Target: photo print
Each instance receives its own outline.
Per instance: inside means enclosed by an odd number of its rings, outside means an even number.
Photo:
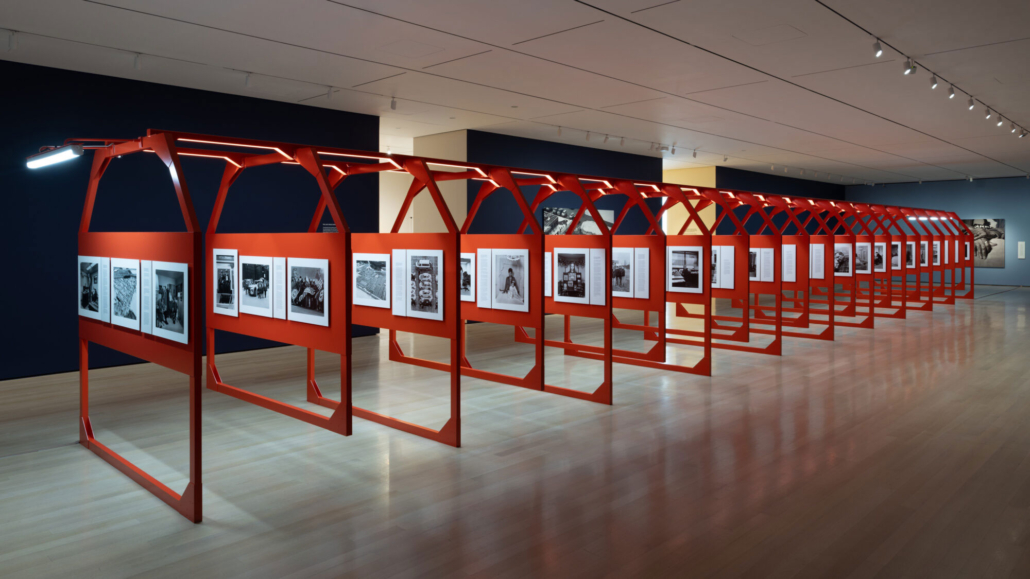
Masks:
[[[612,269],[611,274],[611,279],[612,295],[617,297],[634,298],[634,283],[633,272],[634,248],[613,248],[611,265]]]
[[[712,288],[721,288],[719,266],[721,254],[721,246],[712,246],[711,251],[711,271],[710,284]]]
[[[963,221],[973,232],[972,250],[974,267],[1005,268],[1005,219],[964,219]],[[967,243],[966,259],[969,259],[969,243]]]
[[[459,289],[460,297],[461,301],[465,301],[476,302],[476,253],[461,253],[459,261],[460,270]]]
[[[407,250],[408,282],[408,299],[406,303],[406,316],[441,321],[443,320],[443,288],[444,278],[443,274],[444,260],[442,250]]]
[[[920,241],[920,258],[919,262],[921,267],[929,267],[929,250],[927,241]]]
[[[528,290],[529,256],[528,249],[492,249],[492,303],[494,309],[524,312],[529,312]]]
[[[239,256],[240,272],[240,300],[239,311],[242,313],[267,317],[273,317],[272,285],[271,281],[273,261],[271,257]]]
[[[887,244],[884,242],[875,242],[873,248],[873,266],[875,272],[887,272],[887,263],[886,254]]]
[[[868,274],[872,273],[871,243],[860,242],[855,244],[855,274]]]
[[[140,264],[138,260],[112,258],[111,262],[112,280],[111,311],[111,319],[112,323],[135,330],[140,330],[141,311],[140,306],[141,286],[140,279]]]
[[[189,340],[188,264],[153,261],[152,265],[153,311],[153,335],[185,344]]]
[[[834,276],[852,276],[852,245],[849,243],[834,243]]]
[[[579,210],[577,209],[558,207],[544,207],[543,212],[543,229],[545,235],[561,235],[565,234]],[[574,230],[573,235],[600,235],[601,231],[590,212],[586,210]],[[597,210],[609,230],[613,227],[615,215],[613,210]]]
[[[932,262],[934,266],[941,266],[941,250],[939,241],[932,241],[932,254],[933,262]]]
[[[749,248],[748,267],[749,281],[759,281],[760,279],[759,269],[760,261],[760,254],[758,248]]]
[[[213,277],[214,281],[213,311],[219,314],[237,317],[239,312],[239,301],[238,252],[234,249],[213,249]]]
[[[287,258],[289,302],[286,315],[288,320],[324,326],[329,326],[329,261],[325,259],[293,258]],[[243,260],[241,256],[241,270]]]
[[[688,293],[702,293],[701,282],[702,278],[701,265],[702,248],[698,246],[669,246],[667,250],[667,290],[671,292]]]
[[[377,254],[355,253],[353,257],[353,304],[372,307],[390,308],[390,254]]]
[[[96,257],[78,256],[79,281],[78,285],[79,292],[78,315],[98,320],[101,320],[100,311],[101,290],[100,275],[100,258]]]
[[[585,304],[589,303],[587,288],[588,278],[587,249],[559,249],[554,249],[555,265],[553,274],[554,282],[553,298],[557,302],[563,302]]]
[[[915,258],[916,252],[916,242],[906,242],[906,263],[905,267],[910,268],[914,268],[916,264]]]
[[[891,270],[899,270],[902,268],[901,261],[901,242],[891,242]]]

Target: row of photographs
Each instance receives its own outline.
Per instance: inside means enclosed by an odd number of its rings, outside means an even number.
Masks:
[[[300,322],[329,327],[329,263],[327,259],[292,258],[257,256],[240,256],[237,249],[213,249],[213,277],[215,281],[212,300],[213,311],[218,314],[235,317],[245,314]]]
[[[444,262],[442,250],[414,250],[396,249],[390,254],[357,253],[353,255],[353,305],[391,309],[392,315],[442,321],[444,314]]]
[[[888,272],[887,242],[859,242],[855,244],[853,261],[851,244],[845,243],[834,244],[834,274],[838,276],[851,276],[853,271],[857,274]],[[948,244],[937,241],[932,241],[932,255],[930,250],[931,244],[927,241],[919,241],[919,267],[949,265],[949,257]],[[891,242],[889,261],[891,270],[901,270],[901,242]],[[905,268],[916,268],[916,242],[906,242],[905,255]],[[821,270],[822,254],[820,250],[818,257],[820,270],[818,277],[814,268],[811,274],[814,279],[822,279]],[[964,252],[964,260],[970,260],[970,244],[965,241]],[[823,249],[821,244],[812,244],[813,252],[812,267],[816,266],[815,248]],[[952,255],[959,256],[960,242],[955,240]]]
[[[79,294],[78,312],[81,316],[124,327],[181,343],[189,343],[188,265],[181,263],[89,256],[78,256],[79,282]]]

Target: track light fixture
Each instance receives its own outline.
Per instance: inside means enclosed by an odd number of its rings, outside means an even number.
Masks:
[[[387,146],[387,152],[386,150],[387,155],[392,155],[392,153],[390,145]]]
[[[904,66],[904,75],[910,75],[916,72],[916,66],[913,62],[911,58],[908,58]]]
[[[1029,133],[1025,130],[1023,130],[1020,134],[1018,138],[1024,138]]]
[[[7,51],[11,52],[16,51],[18,47],[17,32],[13,30],[8,30],[8,36]]]
[[[620,140],[620,146],[624,146],[625,142],[625,137],[621,137]]]
[[[770,168],[771,171],[775,170],[775,166],[773,165],[771,165]]]
[[[696,147],[693,151],[693,158],[696,158],[697,156],[697,151]]]
[[[996,124],[999,127],[1003,125],[1004,120],[1000,115]]]
[[[327,100],[332,100],[333,94],[333,87],[328,85],[327,90]]]
[[[873,46],[874,50],[874,56],[877,58],[881,57],[883,53],[882,47],[878,39],[876,39]]]
[[[1011,123],[1010,130],[1011,133],[1015,133],[1016,131],[1016,127],[1014,123]]]
[[[938,82],[937,78],[935,74],[933,74],[931,80],[931,90],[936,89],[937,85],[938,87]]]
[[[949,88],[949,99],[953,99],[955,97],[955,93],[954,88],[955,87],[951,86]]]
[[[557,131],[557,136],[560,137],[562,136],[562,127],[560,126],[558,126]]]
[[[134,69],[139,72],[142,68],[142,54],[138,53],[136,55],[135,53],[134,64]]]
[[[974,100],[971,96],[968,100],[968,108],[969,110],[973,110],[975,106]]]
[[[245,88],[250,88],[251,86],[251,72],[250,74],[249,72],[245,74],[244,83]]]
[[[397,106],[397,103],[395,98],[393,97],[391,97],[391,101],[390,106],[391,110],[396,110]]]
[[[728,156],[724,156],[723,162],[726,163],[728,160]]]
[[[607,143],[609,139],[609,135],[607,133],[604,138],[604,143]]]
[[[590,141],[590,137],[591,135],[590,131],[587,131],[586,134],[586,141]]]
[[[992,115],[991,109],[987,108],[985,110],[985,119],[990,119]]]

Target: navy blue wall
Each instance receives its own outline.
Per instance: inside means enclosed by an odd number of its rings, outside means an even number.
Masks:
[[[0,121],[4,136],[0,143],[0,178],[5,218],[1,236],[9,283],[0,284],[0,303],[5,303],[0,361],[0,379],[77,370],[77,310],[75,305],[77,233],[90,171],[91,155],[66,163],[34,171],[26,168],[24,159],[44,145],[59,144],[69,137],[133,138],[151,128],[371,150],[378,150],[378,117],[0,61],[4,90]],[[101,183],[91,231],[185,231],[168,173],[155,154],[140,154],[113,161]],[[318,199],[318,190],[312,177],[297,166],[270,166],[246,170],[231,190],[219,229],[225,232],[265,232],[306,231]],[[338,191],[346,218],[355,232],[378,232],[378,175],[348,178]],[[207,227],[224,164],[218,161],[185,157],[182,164],[201,227]],[[219,352],[270,346],[276,344],[221,332]],[[91,368],[131,363],[136,359],[99,347],[92,347]],[[371,332],[355,326],[355,336]]]
[[[885,204],[953,211],[962,219],[1005,218],[1005,268],[976,268],[976,283],[999,285],[1030,285],[1030,261],[1017,259],[1017,242],[1030,237],[1030,181],[1025,178],[1006,178],[969,181],[893,184],[870,186],[848,186],[846,193],[848,201]]]
[[[727,167],[716,167],[716,187],[744,191],[767,194],[839,200],[845,200],[845,189],[843,185],[749,171]],[[755,216],[744,225],[750,233],[756,233],[761,227],[760,217]],[[731,222],[724,220],[717,229],[718,234],[731,234],[734,230]],[[774,222],[780,227],[787,217],[781,215],[774,218]],[[741,219],[747,211],[745,207],[735,211]],[[717,208],[717,214],[721,212],[721,208]]]
[[[659,158],[470,130],[467,139],[467,161],[546,171],[563,172],[602,177],[662,181],[662,160]],[[523,216],[509,195],[499,194],[490,197],[482,205],[469,229],[469,233],[515,233]],[[617,234],[644,234],[647,228],[647,220],[639,209],[630,210]],[[542,221],[542,207],[553,206],[576,208],[580,206],[579,198],[571,193],[562,191],[545,201],[537,212],[537,219]],[[611,209],[617,217],[626,201],[626,196],[616,195],[597,201],[597,209]],[[468,207],[472,207],[481,183],[469,180],[468,191]],[[523,191],[531,204],[539,187],[523,187]],[[647,201],[653,212],[657,212],[661,205],[661,199]]]

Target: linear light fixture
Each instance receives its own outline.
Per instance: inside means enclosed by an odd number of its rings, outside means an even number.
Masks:
[[[27,158],[27,167],[30,169],[35,169],[74,159],[82,155],[84,148],[80,145],[66,145],[33,155]]]

